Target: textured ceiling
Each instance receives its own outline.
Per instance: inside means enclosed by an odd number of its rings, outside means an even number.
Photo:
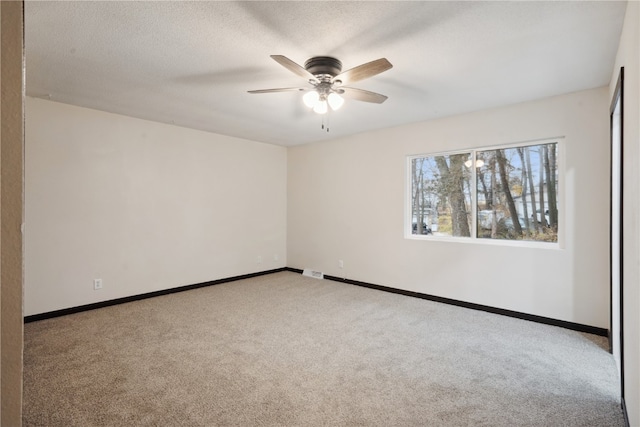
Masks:
[[[455,114],[551,96],[606,85],[610,79],[627,2],[558,1],[506,2],[95,2],[27,2],[25,6],[26,82],[28,95],[76,105],[258,141],[284,145],[296,145]],[[284,55],[300,64],[314,55],[335,56],[342,61],[344,70],[385,56],[395,66],[390,70],[351,86],[388,95],[386,103],[376,105],[348,99],[343,108],[329,116],[330,132],[321,131],[321,117],[303,107],[300,93],[247,94],[247,90],[307,85],[305,81],[271,59],[272,54]]]

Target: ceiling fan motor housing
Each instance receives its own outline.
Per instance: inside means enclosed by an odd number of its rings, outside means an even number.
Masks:
[[[328,75],[334,77],[340,73],[342,69],[342,63],[337,59],[332,57],[322,56],[314,57],[308,59],[305,63],[305,68],[307,71],[315,76],[324,75]]]

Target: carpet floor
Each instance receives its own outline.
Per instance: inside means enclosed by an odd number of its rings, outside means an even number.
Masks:
[[[512,426],[624,426],[616,368],[605,338],[541,324],[325,280],[312,279],[293,272],[282,272],[25,324],[23,426]]]

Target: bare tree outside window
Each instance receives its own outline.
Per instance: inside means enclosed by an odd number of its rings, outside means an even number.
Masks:
[[[471,153],[456,154],[413,158],[411,162],[412,180],[412,235],[433,235],[467,237],[471,237],[471,204],[472,200],[471,175],[469,166],[464,164],[470,162]]]
[[[557,143],[546,144],[482,151],[478,151],[476,155],[484,164],[477,169],[477,237],[482,238],[557,242],[558,230],[558,215],[557,192],[558,186]],[[486,194],[492,194],[491,200],[487,200]]]

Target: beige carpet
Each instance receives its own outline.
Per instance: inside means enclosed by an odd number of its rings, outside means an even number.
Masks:
[[[623,426],[615,367],[604,338],[506,317],[330,281],[307,278],[296,273],[284,272],[27,324],[25,328],[24,378],[24,426],[506,426]]]

